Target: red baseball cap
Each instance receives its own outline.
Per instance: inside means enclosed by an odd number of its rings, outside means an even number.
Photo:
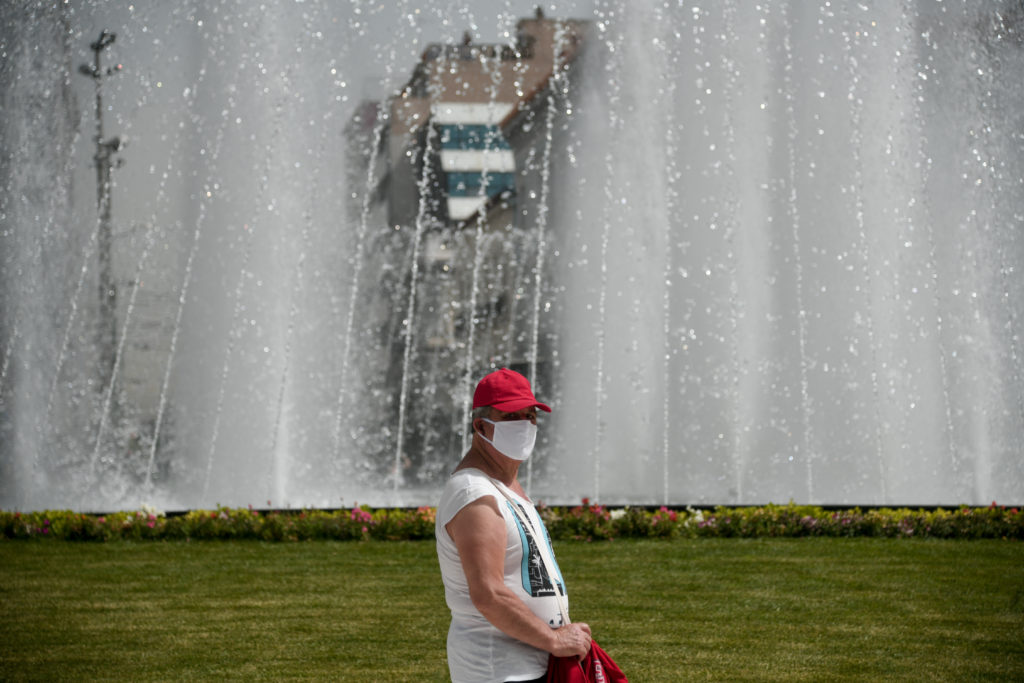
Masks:
[[[521,374],[511,370],[504,368],[487,375],[479,381],[473,396],[473,409],[488,406],[503,412],[516,412],[528,407],[535,406],[547,412],[552,412],[550,407],[536,400],[532,392],[529,381]]]

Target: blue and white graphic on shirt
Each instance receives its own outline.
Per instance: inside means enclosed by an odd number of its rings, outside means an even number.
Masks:
[[[546,572],[534,534],[530,528],[525,528],[519,516],[515,514],[512,501],[505,500],[507,504],[513,512],[517,527],[519,531],[523,549],[521,571],[522,586],[527,593],[533,597],[551,597],[556,595],[555,583],[560,594],[565,596],[564,582],[557,564],[546,529],[541,525],[543,536],[539,541],[545,543],[558,575],[554,579],[555,584]],[[529,519],[523,506],[517,504],[523,516]]]

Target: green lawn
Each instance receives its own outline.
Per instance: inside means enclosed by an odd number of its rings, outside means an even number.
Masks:
[[[635,681],[919,681],[1024,680],[1024,545],[1016,542],[814,538],[794,540],[617,541],[610,543],[557,543],[556,552],[570,588],[574,619],[591,623],[597,638]],[[447,681],[444,649],[448,618],[432,542],[320,542],[299,543],[209,542],[80,544],[60,542],[0,541],[0,680],[256,680]]]

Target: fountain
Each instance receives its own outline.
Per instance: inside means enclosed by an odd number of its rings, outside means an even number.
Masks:
[[[614,17],[622,22],[606,40],[620,71],[640,76],[620,82],[599,129],[615,129],[614,145],[580,145],[580,168],[607,167],[605,179],[570,184],[587,191],[558,222],[571,224],[561,258],[583,266],[563,300],[573,302],[566,331],[587,330],[572,348],[568,387],[574,423],[598,426],[581,464],[587,476],[577,490],[614,499],[723,502],[804,501],[844,504],[985,502],[1020,498],[1021,378],[1019,351],[1021,212],[1005,199],[1020,192],[1022,142],[1014,114],[1021,95],[1004,69],[1022,62],[1018,8],[989,14],[960,7],[831,6],[765,2],[757,10],[733,4],[669,12],[655,7]],[[593,225],[603,225],[606,244],[584,234]],[[603,337],[604,355],[588,338],[596,329]]]
[[[261,506],[430,505],[466,442],[467,396],[480,373],[507,364],[533,377],[539,395],[554,408],[524,479],[533,496],[554,505],[588,497],[610,504],[754,504],[768,502],[925,505],[1019,503],[1024,495],[1024,368],[1019,327],[1024,298],[1024,107],[1024,12],[1018,3],[676,3],[581,0],[549,6],[538,16],[529,2],[452,10],[444,3],[223,3],[207,5],[72,3],[48,9],[20,2],[0,9],[3,107],[0,212],[0,509]],[[123,166],[110,168],[111,243],[104,245],[103,203],[97,211],[97,145],[115,136]],[[99,57],[124,68],[99,81],[78,74],[105,29],[112,37]],[[111,256],[116,312],[104,314],[99,272],[104,252]],[[91,107],[98,86],[104,107]]]

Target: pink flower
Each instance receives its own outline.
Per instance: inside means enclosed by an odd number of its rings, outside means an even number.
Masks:
[[[354,521],[360,521],[365,523],[369,523],[372,519],[372,515],[368,512],[360,508],[353,508],[350,513],[350,519]]]
[[[152,521],[147,522],[147,526],[150,528],[154,528],[155,524],[155,522],[151,520]]]

